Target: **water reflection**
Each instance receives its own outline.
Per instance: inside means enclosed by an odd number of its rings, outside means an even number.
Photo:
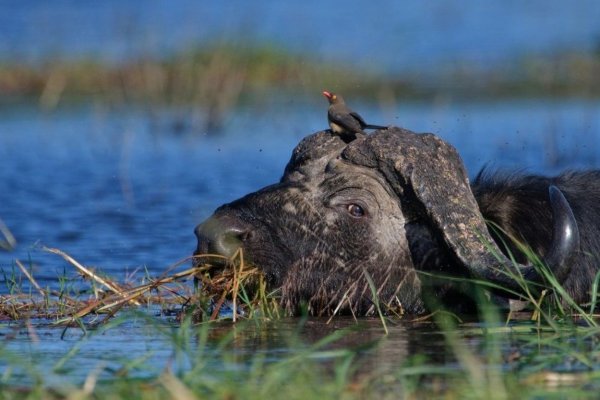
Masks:
[[[295,318],[257,324],[251,320],[233,325],[229,322],[214,323],[209,326],[184,326],[165,324],[159,319],[146,320],[135,315],[129,315],[113,324],[107,332],[103,327],[85,334],[77,328],[63,329],[46,325],[0,324],[0,334],[4,339],[0,354],[0,365],[18,355],[20,361],[38,373],[45,371],[50,382],[66,378],[52,373],[60,362],[60,371],[69,371],[68,378],[72,383],[82,382],[92,370],[103,368],[102,378],[110,378],[111,374],[138,359],[149,360],[143,369],[129,371],[132,377],[154,376],[171,367],[187,370],[197,367],[198,361],[209,371],[250,373],[258,361],[268,364],[280,362],[291,357],[302,357],[313,360],[331,373],[337,359],[342,356],[357,353],[353,362],[357,367],[356,374],[386,373],[399,368],[412,353],[439,354],[443,343],[440,335],[432,336],[433,329],[420,327],[409,332],[401,320],[390,326],[387,337],[379,319],[363,319],[358,322],[350,318],[337,318],[328,324],[326,319],[310,319],[305,321]],[[22,372],[12,378],[31,379],[32,371]],[[72,354],[64,361],[66,354]]]
[[[177,373],[191,373],[216,382],[244,381],[278,368],[293,374],[296,368],[312,368],[311,372],[323,379],[334,379],[342,364],[350,362],[347,379],[360,383],[370,382],[383,392],[400,394],[406,381],[418,382],[424,388],[442,384],[445,388],[456,382],[478,385],[485,382],[467,382],[480,375],[471,368],[486,368],[486,374],[501,374],[503,370],[517,370],[542,363],[546,370],[576,373],[598,367],[597,340],[588,334],[579,336],[576,330],[562,336],[550,329],[544,329],[529,321],[514,322],[509,325],[498,323],[462,323],[450,331],[443,331],[431,321],[392,320],[387,322],[388,335],[378,318],[362,318],[356,322],[353,318],[337,317],[330,322],[319,318],[289,318],[273,321],[244,321],[234,324],[228,321],[196,325],[176,323],[150,311],[127,312],[105,326],[84,332],[79,328],[62,329],[41,321],[0,323],[0,370],[4,384],[28,385],[39,379],[49,385],[81,385],[91,373],[97,373],[100,380],[113,379],[117,377],[144,378],[155,377],[168,370]],[[572,354],[590,354],[589,359],[581,356],[573,358]]]

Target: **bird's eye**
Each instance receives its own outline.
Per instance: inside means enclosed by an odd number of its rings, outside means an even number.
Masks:
[[[348,205],[347,206],[347,211],[354,217],[358,217],[356,218],[362,217],[366,214],[365,213],[364,209],[359,205],[355,204],[350,204]]]

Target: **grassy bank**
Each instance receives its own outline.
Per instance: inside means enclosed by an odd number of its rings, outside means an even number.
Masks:
[[[152,117],[167,109],[175,109],[172,123],[176,131],[192,124],[196,132],[217,132],[235,107],[249,103],[257,106],[273,104],[274,99],[292,107],[296,99],[322,101],[320,94],[324,89],[342,93],[348,98],[364,98],[390,108],[400,102],[413,100],[436,101],[538,97],[574,97],[597,98],[600,94],[600,57],[595,54],[560,54],[543,58],[525,58],[515,62],[490,66],[478,66],[468,63],[437,66],[431,69],[394,74],[382,72],[375,59],[369,68],[360,68],[350,63],[325,61],[267,46],[250,47],[221,45],[193,49],[161,59],[153,58],[139,58],[116,64],[108,64],[89,59],[79,60],[53,59],[33,65],[7,61],[0,62],[0,105],[36,104],[43,110],[83,103],[119,107],[123,105],[141,107]]]
[[[0,91],[2,101],[38,100],[43,107],[52,108],[62,101],[75,101],[81,99],[93,99],[115,103],[147,103],[163,105],[196,104],[213,108],[218,111],[251,96],[253,100],[275,90],[306,91],[322,90],[324,84],[338,85],[342,88],[359,87],[366,92],[382,84],[381,77],[374,73],[354,70],[344,65],[319,63],[305,56],[288,53],[283,50],[269,47],[252,47],[216,46],[192,50],[164,59],[136,59],[117,65],[109,65],[90,60],[67,61],[53,60],[35,66],[10,63],[0,64]]]
[[[215,113],[249,97],[258,98],[274,91],[289,91],[293,93],[310,93],[316,96],[324,87],[357,97],[366,96],[384,100],[414,98],[429,99],[437,96],[462,97],[583,96],[594,97],[600,96],[600,56],[596,54],[558,54],[546,57],[525,58],[493,67],[475,66],[469,63],[438,66],[430,71],[410,71],[395,75],[381,72],[375,59],[371,69],[360,69],[348,63],[316,60],[307,55],[301,55],[268,46],[244,46],[220,45],[193,49],[163,59],[141,58],[111,66],[94,60],[67,60],[57,59],[34,65],[6,61],[0,64],[0,102],[11,102],[34,99],[46,108],[51,108],[63,102],[92,99],[115,103],[128,102],[166,104],[197,104],[214,108]]]

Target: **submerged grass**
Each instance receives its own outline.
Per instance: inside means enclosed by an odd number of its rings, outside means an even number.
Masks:
[[[14,249],[16,245],[16,240],[12,233],[5,224],[0,217],[0,250],[10,251]]]
[[[0,382],[0,398],[116,398],[139,399],[168,398],[241,398],[248,399],[271,398],[340,398],[348,389],[347,385],[352,370],[351,363],[356,353],[350,350],[329,350],[328,346],[345,335],[348,330],[340,330],[308,346],[298,346],[286,356],[276,361],[269,360],[265,355],[257,354],[245,360],[235,356],[235,335],[230,333],[216,339],[210,338],[213,327],[209,324],[193,324],[190,317],[181,322],[175,330],[153,321],[151,326],[164,337],[165,346],[172,351],[171,363],[152,364],[150,353],[116,369],[106,363],[98,362],[97,366],[90,366],[88,374],[78,383],[69,382],[48,387],[46,382],[63,378],[68,373],[71,360],[95,337],[104,335],[108,330],[115,329],[121,324],[126,324],[136,316],[128,315],[127,319],[118,318],[96,331],[89,332],[83,340],[76,343],[68,354],[45,372],[34,364],[21,363],[17,353],[10,354],[13,371],[4,374]],[[10,380],[10,373],[23,373],[18,368],[24,368],[35,384],[21,387],[3,383]],[[149,372],[152,377],[134,378],[128,376],[141,371]],[[212,340],[211,347],[218,349],[218,354],[210,354],[208,344]],[[8,353],[0,349],[0,357],[7,359]],[[328,367],[322,364],[324,358],[330,361]]]

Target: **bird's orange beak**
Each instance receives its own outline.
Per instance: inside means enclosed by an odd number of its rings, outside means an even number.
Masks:
[[[331,93],[327,91],[323,91],[322,93],[326,98],[331,99],[332,95]]]

